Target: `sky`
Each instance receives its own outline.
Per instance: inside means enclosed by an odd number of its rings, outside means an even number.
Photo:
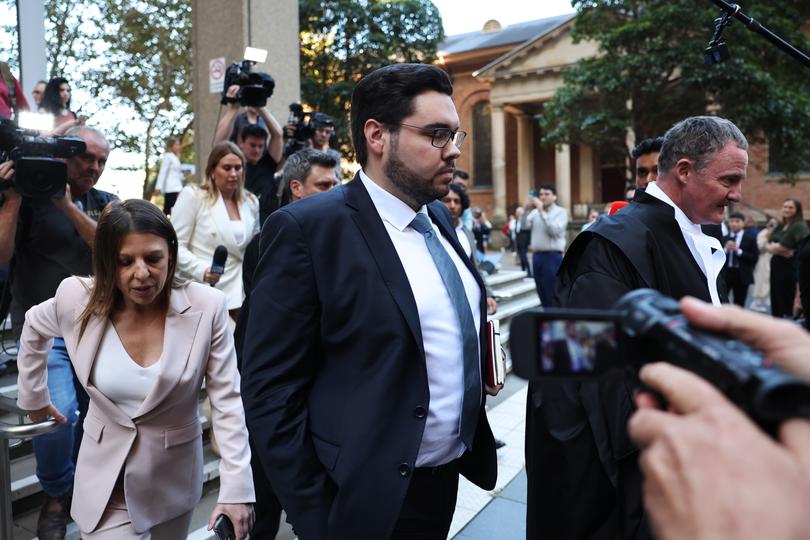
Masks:
[[[570,0],[432,0],[441,13],[445,30],[445,34],[449,36],[481,29],[487,20],[495,19],[503,26],[521,22],[574,12]]]

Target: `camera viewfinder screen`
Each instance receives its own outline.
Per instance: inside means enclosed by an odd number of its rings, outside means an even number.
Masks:
[[[603,371],[616,361],[617,345],[617,330],[613,321],[576,320],[546,320],[541,323],[540,332],[540,373],[558,375],[585,374]]]

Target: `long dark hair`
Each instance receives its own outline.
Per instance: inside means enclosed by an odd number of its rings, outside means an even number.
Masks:
[[[56,116],[60,114],[63,109],[70,110],[70,99],[63,106],[60,94],[60,88],[62,84],[66,84],[70,85],[69,81],[63,77],[54,77],[47,82],[42,98],[40,107],[47,112]]]
[[[125,236],[132,233],[147,233],[156,235],[166,240],[169,248],[169,263],[167,279],[163,289],[159,294],[158,301],[164,306],[168,306],[169,298],[175,275],[178,251],[178,243],[175,231],[171,223],[159,208],[146,200],[132,199],[123,202],[115,201],[106,206],[98,220],[93,251],[93,268],[95,276],[91,289],[88,304],[77,320],[80,326],[80,339],[91,317],[106,318],[122,301],[122,296],[116,284],[119,251]]]
[[[798,221],[804,221],[802,203],[798,198],[789,197],[783,202],[792,201],[796,208],[796,213],[790,222],[786,222],[784,218],[782,220],[785,227],[787,227]]]

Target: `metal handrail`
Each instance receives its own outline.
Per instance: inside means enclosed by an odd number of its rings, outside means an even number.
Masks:
[[[9,451],[10,447],[9,439],[17,439],[22,440],[53,431],[61,425],[53,419],[27,424],[22,423],[27,412],[19,407],[14,400],[5,396],[0,396],[0,412],[4,412],[19,415],[21,423],[16,425],[0,422],[0,519],[0,540],[12,540],[13,534],[11,480]]]

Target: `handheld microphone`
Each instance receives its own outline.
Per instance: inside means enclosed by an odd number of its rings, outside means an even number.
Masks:
[[[223,245],[218,245],[215,250],[210,271],[221,276],[224,273],[225,265],[228,255],[227,248]],[[214,288],[214,283],[210,285]]]

